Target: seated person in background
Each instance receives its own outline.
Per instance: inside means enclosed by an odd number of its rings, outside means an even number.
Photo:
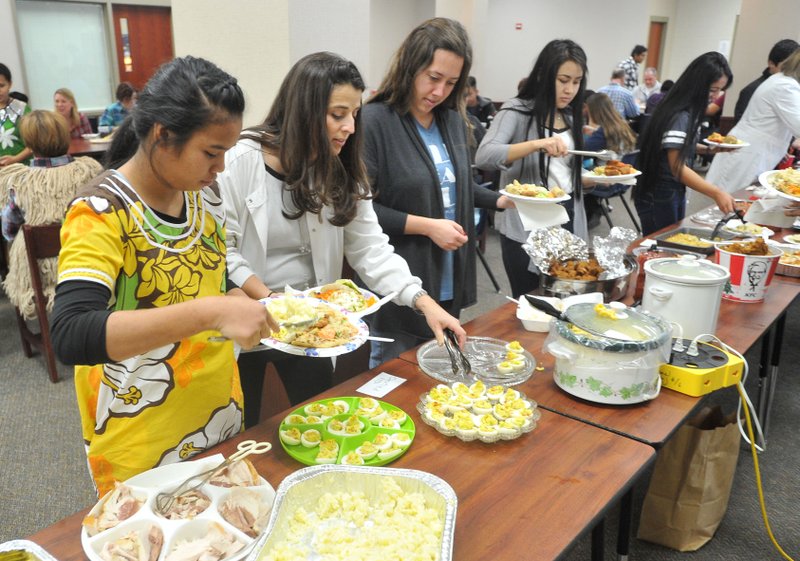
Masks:
[[[645,69],[643,77],[643,84],[638,85],[633,91],[634,98],[641,111],[645,110],[647,100],[652,95],[660,90],[661,84],[657,78],[657,70],[651,66]]]
[[[85,114],[79,112],[74,94],[67,88],[58,88],[54,94],[54,103],[55,111],[65,118],[70,126],[70,138],[80,138],[84,134],[90,134],[93,132],[88,119]]]
[[[479,121],[485,125],[489,123],[496,113],[496,109],[491,99],[480,96],[475,77],[469,76],[467,82],[467,90],[465,96],[468,113],[475,116]]]
[[[99,126],[107,126],[114,127],[120,125],[136,102],[138,93],[134,86],[128,82],[123,82],[118,85],[116,92],[116,102],[108,106],[104,112],[100,117],[98,123]]]
[[[662,83],[658,92],[654,93],[648,98],[645,110],[645,114],[650,115],[658,104],[662,101],[674,84],[674,81],[668,79]]]
[[[734,126],[741,119],[749,102],[757,88],[767,79],[772,75],[780,71],[780,66],[800,45],[795,41],[791,39],[783,39],[775,44],[770,51],[768,57],[768,65],[757,79],[750,83],[741,90],[734,109]]]
[[[624,70],[617,68],[612,72],[611,79],[609,84],[598,89],[598,91],[607,95],[611,100],[614,106],[621,116],[626,119],[632,119],[636,117],[641,113],[632,93],[627,89],[623,85],[625,74]]]
[[[25,101],[10,96],[9,92],[12,86],[12,82],[10,69],[4,64],[0,63],[0,136],[3,140],[0,144],[0,168],[9,165],[21,162],[27,163],[32,152],[23,144],[18,128],[20,118],[31,110]]]
[[[23,236],[16,234],[21,224],[42,225],[62,221],[68,204],[74,197],[78,189],[101,172],[103,167],[91,157],[73,158],[67,154],[70,143],[69,125],[66,119],[54,112],[36,109],[21,119],[19,127],[23,142],[32,150],[34,157],[30,166],[20,163],[4,167],[0,172],[0,205],[3,209],[3,233],[8,241],[12,241],[9,253],[9,273],[3,284],[10,300],[20,311],[21,315],[27,319],[35,317],[33,294]],[[48,299],[52,300],[56,282],[57,258],[52,258],[41,262],[43,287]]]

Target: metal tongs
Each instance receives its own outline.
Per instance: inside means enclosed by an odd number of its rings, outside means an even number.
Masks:
[[[731,220],[735,218],[739,218],[743,223],[745,222],[743,213],[740,209],[735,209],[733,213],[725,216],[717,223],[712,232],[710,236],[710,241],[715,242],[715,239],[718,235],[722,227],[726,224]]]
[[[270,450],[273,446],[268,442],[257,442],[254,440],[246,440],[239,443],[237,447],[238,451],[216,466],[210,469],[190,477],[184,481],[171,492],[162,492],[157,495],[155,501],[156,511],[165,516],[177,499],[186,494],[197,489],[204,484],[220,471],[235,462],[242,459],[251,454],[263,454]]]
[[[458,339],[455,333],[449,329],[444,329],[444,344],[449,356],[454,376],[458,379],[466,380],[469,379],[472,372],[472,367],[469,360],[459,347]]]
[[[618,159],[618,155],[614,152],[609,150],[594,151],[570,150],[567,151],[569,154],[595,158],[602,160],[607,160]]]

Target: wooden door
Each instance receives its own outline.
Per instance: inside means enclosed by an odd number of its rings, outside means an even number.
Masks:
[[[113,9],[114,28],[120,81],[130,81],[137,89],[141,89],[157,67],[174,58],[171,22],[171,10],[167,7],[124,5],[114,4]]]
[[[656,21],[651,21],[649,31],[645,67],[652,67],[659,70],[659,79],[664,79],[661,75],[661,52],[666,32],[666,22]]]

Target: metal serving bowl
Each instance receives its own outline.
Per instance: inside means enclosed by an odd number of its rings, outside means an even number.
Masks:
[[[582,280],[562,279],[540,271],[540,282],[538,291],[540,295],[557,297],[561,298],[572,295],[599,292],[603,294],[605,301],[616,301],[625,297],[631,281],[635,276],[638,270],[638,264],[632,256],[626,255],[624,261],[628,272],[622,276],[617,278],[592,281]]]

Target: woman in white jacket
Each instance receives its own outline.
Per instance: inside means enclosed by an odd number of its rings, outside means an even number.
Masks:
[[[448,314],[422,289],[421,281],[411,274],[405,260],[395,253],[379,225],[372,205],[370,188],[360,156],[359,114],[364,83],[355,65],[333,53],[316,53],[302,58],[289,72],[264,123],[244,131],[238,144],[226,154],[226,170],[217,177],[227,214],[228,278],[253,298],[264,298],[288,285],[303,289],[332,282],[341,276],[344,258],[371,290],[379,294],[399,293],[394,302],[419,309],[440,341],[444,327],[455,330],[462,342],[466,336],[457,319]],[[239,363],[245,400],[245,426],[258,422],[265,364],[273,362],[293,404],[298,403],[332,386],[333,362],[328,358],[302,357],[265,349],[240,355]]]
[[[729,134],[748,142],[748,146],[715,155],[706,177],[708,181],[732,193],[752,184],[762,172],[774,169],[787,152],[792,137],[800,137],[800,48],[785,60],[780,71],[763,82],[754,93],[741,119]]]

